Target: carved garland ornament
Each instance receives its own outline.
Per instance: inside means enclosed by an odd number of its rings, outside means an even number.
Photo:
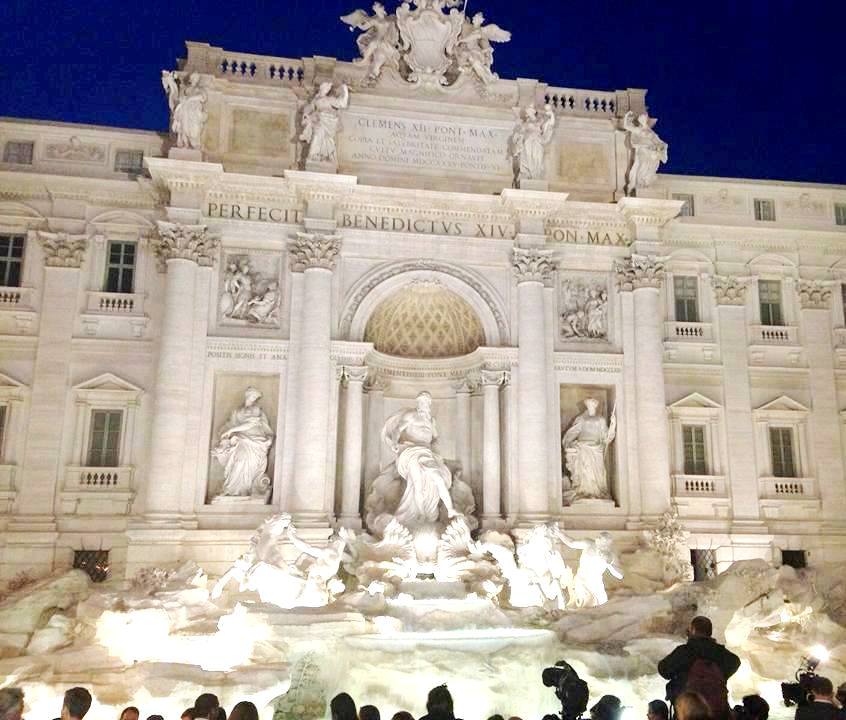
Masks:
[[[52,267],[81,268],[87,244],[87,235],[72,235],[62,232],[54,233],[42,231],[38,231],[38,237],[41,243],[44,256],[45,266]]]
[[[303,272],[308,269],[319,268],[333,271],[336,266],[337,257],[340,251],[341,243],[341,236],[304,233],[299,232],[289,248],[291,272]]]
[[[745,295],[748,285],[746,279],[735,276],[721,276],[717,275],[712,277],[712,284],[714,289],[716,301],[718,305],[729,305],[742,306],[746,304]]]
[[[555,262],[551,259],[552,251],[535,248],[522,248],[514,247],[512,251],[512,268],[518,283],[529,282],[538,282],[546,284],[550,283],[555,269]]]
[[[393,277],[404,273],[423,270],[441,273],[454,277],[470,287],[482,298],[495,320],[499,333],[501,343],[508,344],[508,325],[493,293],[487,288],[472,274],[463,269],[433,261],[422,259],[398,264],[391,264],[378,270],[358,288],[349,302],[345,304],[346,309],[340,321],[340,336],[345,338],[349,337],[354,317],[365,298],[379,285]]]
[[[165,272],[167,261],[173,259],[182,259],[191,260],[201,266],[213,266],[219,244],[219,238],[210,234],[206,225],[187,225],[162,221],[158,221],[158,235],[151,239],[160,272]]]
[[[828,309],[832,293],[830,288],[819,281],[800,280],[797,283],[796,289],[801,305],[802,309]]]
[[[660,289],[663,283],[664,263],[656,257],[651,255],[640,255],[634,254],[629,258],[619,261],[615,265],[617,280],[621,291],[630,291],[645,288]]]

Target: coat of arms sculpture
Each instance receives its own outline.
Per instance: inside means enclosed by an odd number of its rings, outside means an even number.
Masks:
[[[484,17],[480,12],[469,19],[463,10],[458,10],[459,0],[417,0],[403,2],[394,14],[388,14],[380,2],[374,2],[372,15],[360,9],[341,17],[342,22],[364,32],[356,39],[361,56],[353,62],[367,67],[366,81],[376,83],[386,66],[397,71],[405,81],[421,87],[436,88],[453,85],[464,74],[471,74],[484,88],[499,79],[492,70],[493,56],[492,42],[508,42],[512,36],[494,24],[484,24]]]

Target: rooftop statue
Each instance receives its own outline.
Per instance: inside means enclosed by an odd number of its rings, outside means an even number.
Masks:
[[[322,82],[315,96],[304,106],[302,118],[303,130],[298,139],[306,143],[307,149],[306,159],[310,161],[329,162],[335,162],[337,158],[336,149],[336,139],[339,123],[339,110],[344,109],[349,106],[349,91],[346,84],[341,85],[337,94],[332,93],[333,86],[331,82]]]
[[[623,121],[623,129],[628,132],[629,142],[632,154],[631,165],[627,176],[626,194],[630,196],[635,194],[637,189],[648,187],[654,181],[660,164],[668,162],[668,146],[651,127],[654,123],[645,112],[638,117],[637,123],[634,122],[634,114],[631,110],[625,114]]]
[[[546,146],[550,143],[555,124],[555,117],[551,107],[548,103],[544,108],[543,115],[539,117],[535,105],[530,105],[524,110],[518,107],[513,108],[516,119],[516,123],[509,141],[509,150],[515,166],[515,177],[517,188],[523,180],[542,180],[545,175],[545,154]]]
[[[208,116],[205,107],[207,100],[207,94],[203,85],[202,79],[198,73],[192,73],[186,78],[186,74],[174,71],[162,71],[162,84],[167,95],[171,116],[171,130],[177,137],[177,148],[202,149],[202,137]]]
[[[373,3],[373,16],[360,9],[340,18],[343,22],[364,32],[356,39],[361,56],[354,62],[367,65],[367,80],[372,83],[379,79],[385,66],[395,68],[407,82],[426,87],[434,88],[452,85],[464,74],[471,73],[485,86],[495,82],[498,76],[492,71],[493,53],[492,42],[509,42],[511,34],[494,24],[484,25],[484,15],[477,13],[471,19],[458,7],[461,3],[456,0],[418,0],[402,2],[395,14],[387,14],[382,3]]]

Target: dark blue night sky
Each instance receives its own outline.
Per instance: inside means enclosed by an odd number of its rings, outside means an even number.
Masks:
[[[496,47],[494,68],[503,78],[536,77],[552,85],[592,89],[649,88],[648,103],[659,133],[670,145],[670,163],[663,169],[675,173],[838,183],[846,184],[846,0],[786,0],[636,1],[540,2],[536,0],[468,0],[468,12],[484,11],[487,20],[513,32],[512,43]],[[25,2],[13,0],[0,14],[0,111],[2,115],[160,130],[166,127],[167,108],[159,77],[161,68],[173,68],[187,39],[204,41],[233,50],[290,57],[321,54],[350,60],[355,52],[354,36],[337,18],[359,6],[369,8],[371,0],[311,0],[192,2],[186,0]],[[391,12],[396,3],[384,1]]]

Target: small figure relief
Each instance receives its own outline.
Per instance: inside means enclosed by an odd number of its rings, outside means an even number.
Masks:
[[[398,68],[399,58],[399,35],[395,16],[387,14],[381,2],[375,2],[372,7],[373,15],[369,15],[366,11],[359,9],[350,14],[340,17],[341,21],[350,25],[350,31],[357,29],[364,32],[355,39],[361,56],[353,63],[367,66],[367,78],[371,81],[378,79],[384,66]]]
[[[198,73],[191,73],[186,79],[185,74],[175,71],[162,71],[162,84],[167,95],[171,116],[171,128],[177,139],[177,148],[202,149],[202,137],[208,116],[205,107],[207,100],[207,94],[203,80]]]
[[[337,162],[336,141],[339,124],[339,110],[347,108],[349,104],[349,91],[346,84],[341,85],[337,94],[332,93],[333,86],[331,82],[322,82],[313,99],[304,106],[302,117],[302,131],[298,139],[306,144],[306,157],[308,161]]]
[[[625,114],[623,121],[623,128],[627,132],[632,155],[631,163],[627,177],[626,194],[630,196],[635,195],[638,189],[649,187],[655,179],[660,164],[668,162],[668,146],[651,127],[654,123],[645,112],[638,117],[637,123],[634,122],[634,114],[631,110]]]
[[[561,338],[565,340],[608,340],[608,323],[607,318],[608,298],[607,287],[604,283],[578,279],[564,279],[561,288],[561,305],[563,309],[560,315],[560,328]]]
[[[571,608],[594,607],[605,604],[608,598],[604,585],[604,575],[606,571],[618,580],[623,580],[623,573],[619,565],[619,561],[612,548],[612,536],[606,532],[601,532],[596,539],[576,540],[572,539],[556,527],[555,532],[559,540],[570,548],[581,550],[578,568],[570,586],[567,607]]]
[[[278,327],[281,295],[278,279],[278,260],[270,257],[227,256],[225,263],[226,267],[221,282],[221,293],[218,303],[219,317],[228,324],[253,324],[263,326]],[[252,268],[253,263],[261,265],[262,273]]]
[[[67,143],[50,144],[45,147],[45,158],[55,160],[64,160],[93,163],[98,162],[103,162],[105,158],[105,148],[98,145],[85,144],[76,136],[72,136]]]
[[[257,403],[263,395],[257,389],[250,387],[245,390],[243,405],[232,412],[227,422],[221,430],[217,446],[212,451],[212,456],[223,466],[224,478],[222,489],[212,502],[222,497],[258,497],[269,498],[271,481],[266,473],[268,462],[268,453],[274,438],[267,416]]]
[[[551,141],[555,123],[555,117],[551,107],[548,103],[544,108],[543,116],[538,117],[535,105],[530,105],[524,110],[518,107],[513,108],[516,123],[509,140],[509,152],[514,166],[515,184],[518,188],[523,180],[543,179],[545,175],[545,155],[546,147]]]
[[[345,541],[337,535],[332,537],[325,548],[311,546],[299,537],[288,513],[282,513],[267,519],[252,538],[250,547],[217,582],[211,594],[212,600],[220,597],[227,584],[234,579],[239,583],[239,591],[253,591],[258,593],[262,602],[270,603],[284,609],[300,607],[322,607],[332,602],[345,588],[343,582],[336,577],[344,554]],[[284,558],[282,543],[286,540],[301,553],[293,565]]]
[[[511,38],[511,33],[494,24],[485,25],[483,13],[477,12],[470,21],[465,17],[461,33],[456,45],[456,58],[460,72],[472,72],[483,85],[487,86],[498,79],[498,75],[492,71],[493,57],[494,52],[491,42],[508,42]]]
[[[565,493],[565,500],[569,503],[581,499],[611,499],[606,466],[607,449],[616,436],[616,407],[611,412],[610,422],[606,422],[605,417],[596,414],[600,402],[594,398],[587,398],[584,402],[586,410],[578,415],[564,434],[562,440],[562,447],[564,451],[566,471],[570,481],[570,488]]]

